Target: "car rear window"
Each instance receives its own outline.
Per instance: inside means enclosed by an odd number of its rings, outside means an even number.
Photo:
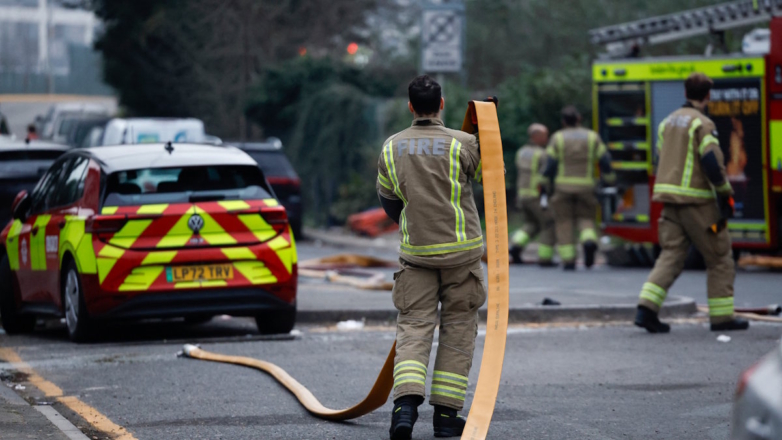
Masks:
[[[47,170],[64,152],[60,150],[16,150],[12,151],[0,151],[0,173],[5,174],[41,174]]]
[[[104,206],[121,206],[162,203],[184,203],[197,201],[224,200],[263,199],[272,198],[266,186],[262,172],[255,166],[197,166],[193,167],[161,168],[150,168],[115,172],[108,176]]]
[[[267,178],[281,177],[294,179],[298,177],[295,171],[285,155],[280,152],[260,151],[246,151],[260,166]]]

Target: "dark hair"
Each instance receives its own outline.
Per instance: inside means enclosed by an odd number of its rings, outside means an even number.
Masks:
[[[578,124],[581,118],[581,114],[574,105],[570,105],[563,108],[561,112],[561,117],[565,125],[570,127],[575,126]]]
[[[409,96],[409,100],[417,114],[422,115],[430,115],[439,112],[442,94],[440,85],[427,75],[421,75],[411,81],[408,88]]]
[[[713,86],[713,81],[703,73],[695,72],[690,75],[685,81],[685,95],[688,100],[698,101],[702,101],[706,98]]]

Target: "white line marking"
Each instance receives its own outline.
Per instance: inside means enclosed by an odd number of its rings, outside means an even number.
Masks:
[[[44,405],[37,405],[33,407],[41,413],[71,440],[90,440],[87,436],[82,433],[79,429],[61,415],[57,410],[50,406]]]

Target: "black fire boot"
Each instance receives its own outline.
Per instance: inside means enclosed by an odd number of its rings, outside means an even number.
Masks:
[[[730,321],[719,323],[711,323],[711,331],[726,331],[741,330],[745,330],[749,328],[749,321],[741,318],[735,318]]]
[[[639,305],[637,308],[637,312],[634,324],[639,327],[644,328],[650,333],[667,333],[671,330],[669,325],[660,321],[656,312],[644,306]]]
[[[568,263],[564,263],[563,268],[566,271],[575,271],[576,269],[576,264],[575,262],[572,262]]]
[[[512,264],[523,264],[522,256],[521,256],[523,251],[523,247],[516,245],[514,245],[510,247],[509,252],[511,259]]]
[[[466,423],[466,419],[458,415],[456,410],[443,406],[435,405],[434,408],[433,424],[434,428],[434,436],[439,438],[446,437],[456,437],[461,436]]]
[[[391,440],[410,440],[412,435],[413,427],[418,417],[418,412],[417,408],[424,400],[423,396],[411,395],[406,395],[395,400],[395,404],[392,413],[392,423],[389,431]]]
[[[583,245],[584,254],[585,258],[585,264],[586,268],[590,268],[594,265],[595,259],[595,255],[598,248],[597,244],[593,241],[589,240],[591,241],[586,241]]]

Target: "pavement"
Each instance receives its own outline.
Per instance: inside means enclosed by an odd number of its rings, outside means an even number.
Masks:
[[[180,322],[147,323],[115,330],[104,342],[82,345],[69,343],[62,328],[52,328],[29,335],[10,338],[0,334],[0,344],[17,353],[35,372],[128,432],[127,440],[244,439],[386,439],[392,401],[373,413],[350,422],[338,423],[322,421],[307,414],[293,397],[266,374],[247,368],[175,357],[184,342],[200,343],[207,351],[265,359],[284,368],[328,407],[343,408],[358,402],[369,389],[394,339],[393,329],[381,328],[342,332],[302,325],[294,338],[269,340],[258,337],[244,338],[253,332],[251,321],[244,319],[217,320],[192,328]],[[738,377],[744,369],[779,344],[780,326],[754,325],[749,331],[732,333],[730,343],[718,342],[702,321],[675,321],[672,334],[650,335],[629,325],[605,326],[543,327],[513,326],[509,332],[501,387],[489,434],[490,439],[534,438],[539,439],[728,439],[732,400]],[[48,400],[22,376],[12,374],[17,365],[0,363],[6,384],[26,386],[19,394],[33,403]],[[466,403],[468,410],[474,394],[485,336],[480,330]],[[432,439],[430,406],[423,404],[414,439]],[[51,406],[78,426],[90,425],[59,402]],[[89,437],[102,440],[113,437],[93,430]]]
[[[649,268],[614,268],[606,265],[604,258],[599,258],[596,266],[589,270],[580,265],[576,272],[566,272],[558,268],[543,268],[530,264],[510,266],[510,321],[519,323],[540,322],[605,321],[628,321],[633,318],[639,292],[649,273]],[[331,323],[348,319],[384,322],[393,321],[397,316],[388,291],[361,290],[346,286],[302,277],[299,286],[298,301],[299,321],[310,323]],[[306,230],[309,241],[298,243],[299,261],[341,253],[355,253],[396,261],[398,242],[395,234],[373,239],[357,237],[337,230]],[[736,307],[758,307],[782,302],[778,293],[779,274],[767,271],[739,269],[736,274]],[[695,303],[706,304],[706,271],[685,271],[671,289],[661,315],[665,317],[685,317],[696,313]],[[561,302],[562,306],[540,306],[545,297]],[[391,280],[394,269],[372,269],[385,274],[386,280]],[[535,261],[534,250],[528,250],[524,260]]]

